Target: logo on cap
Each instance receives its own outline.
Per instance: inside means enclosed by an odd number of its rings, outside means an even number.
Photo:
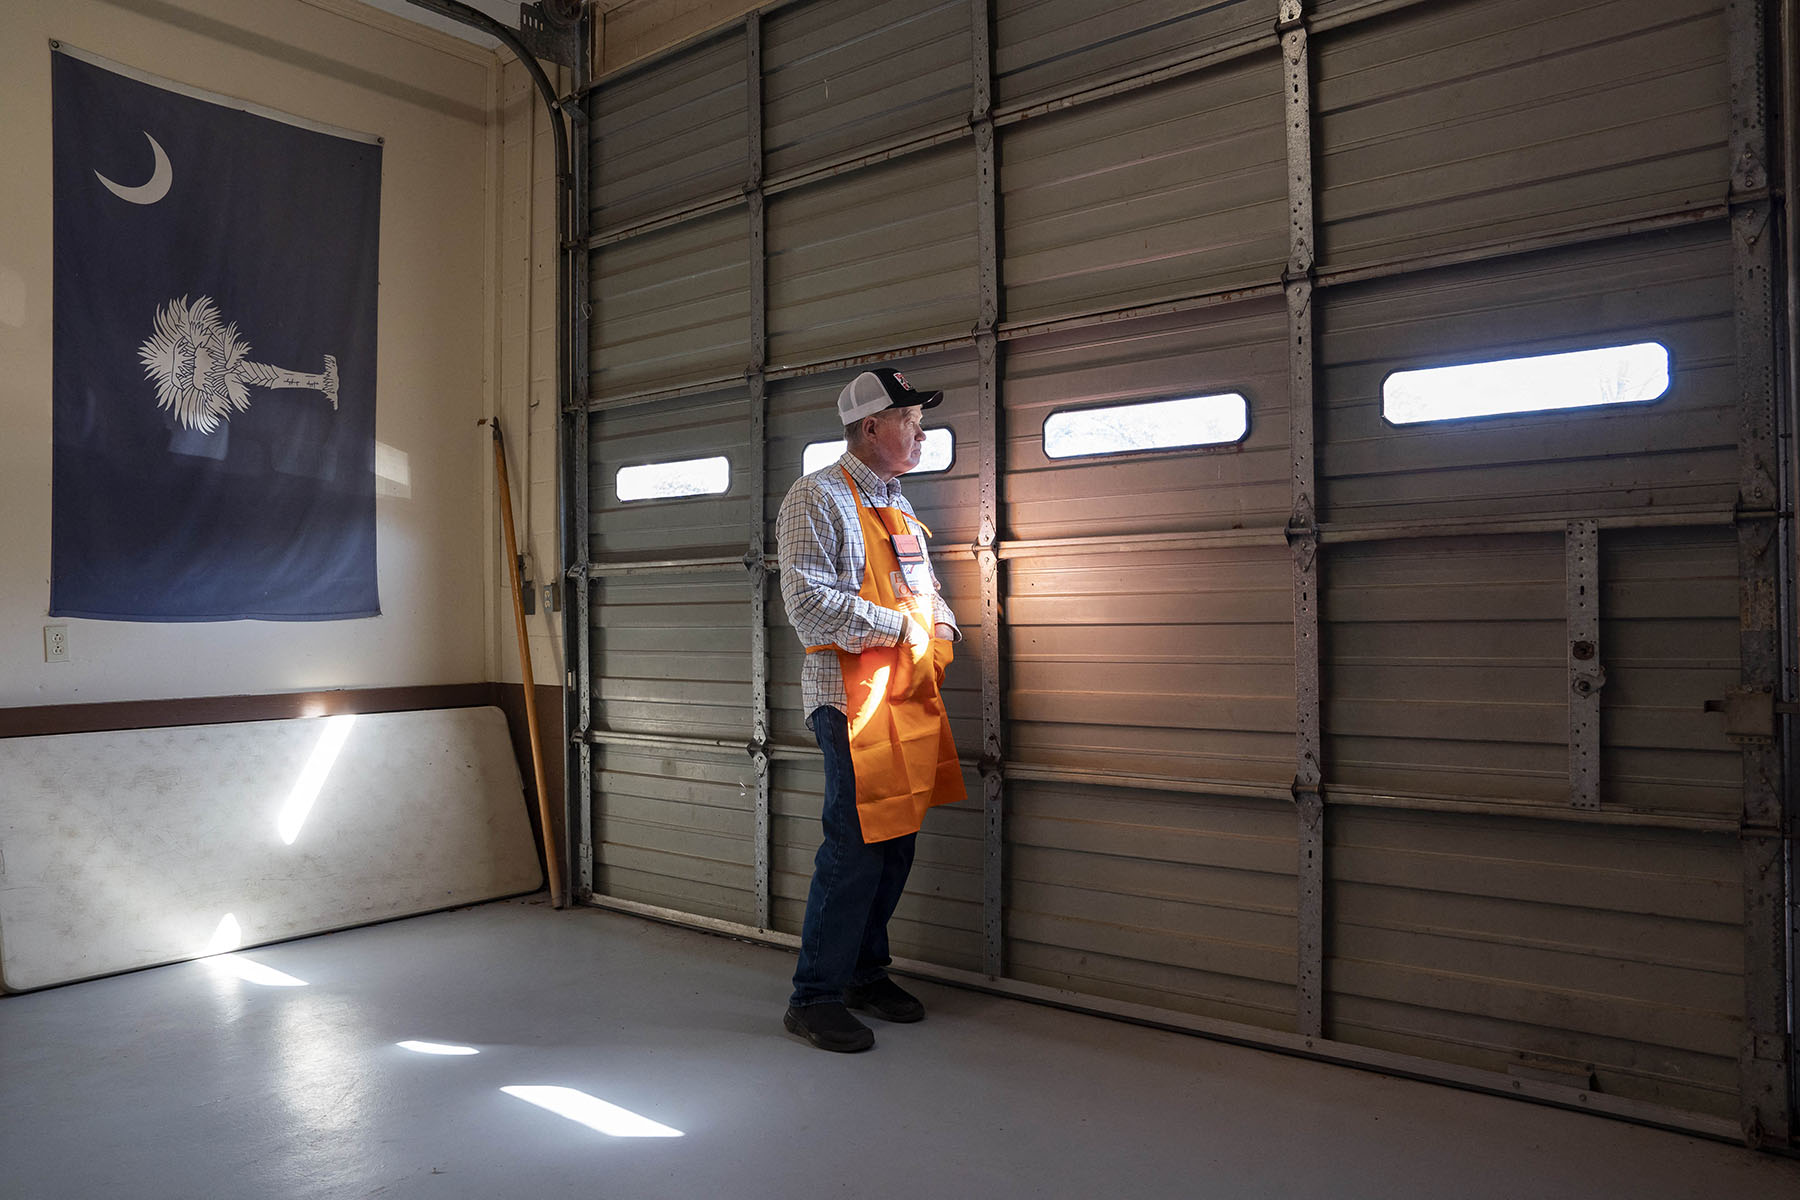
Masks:
[[[894,380],[898,383],[901,388],[909,391],[913,390],[910,384],[898,370],[892,372]]]

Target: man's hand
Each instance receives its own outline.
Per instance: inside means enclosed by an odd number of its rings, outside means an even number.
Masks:
[[[915,649],[920,649],[929,645],[930,635],[925,626],[907,615],[902,614],[903,627],[901,632],[900,643],[909,645]]]
[[[953,641],[956,635],[956,631],[954,627],[944,622],[937,622],[934,627],[934,636],[940,640]]]

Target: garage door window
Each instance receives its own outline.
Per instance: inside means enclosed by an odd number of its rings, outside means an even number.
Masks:
[[[615,478],[617,496],[622,501],[666,499],[723,493],[728,490],[730,481],[729,460],[722,456],[636,465],[619,468]]]
[[[1668,350],[1659,343],[1649,342],[1564,353],[1395,372],[1383,382],[1383,414],[1388,422],[1399,425],[1500,415],[1651,402],[1665,393],[1670,383]]]
[[[950,429],[940,427],[927,430],[919,464],[906,474],[920,474],[946,471],[953,462],[954,439]],[[846,441],[839,440],[810,443],[803,451],[803,473],[809,474],[836,461],[846,450]]]
[[[1046,457],[1056,459],[1231,444],[1241,441],[1247,434],[1247,402],[1241,394],[1230,393],[1076,409],[1052,413],[1043,424],[1043,441]]]

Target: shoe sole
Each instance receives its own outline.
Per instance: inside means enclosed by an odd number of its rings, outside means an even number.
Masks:
[[[902,1013],[894,1013],[864,1002],[853,1001],[847,998],[845,1004],[847,1008],[857,1011],[868,1012],[883,1020],[894,1023],[915,1023],[924,1019],[925,1013],[923,1008]]]
[[[826,1051],[842,1053],[854,1053],[871,1049],[874,1044],[874,1035],[870,1032],[866,1041],[858,1040],[852,1043],[838,1044],[822,1040],[790,1014],[784,1015],[784,1026],[787,1031],[802,1038],[814,1046]]]

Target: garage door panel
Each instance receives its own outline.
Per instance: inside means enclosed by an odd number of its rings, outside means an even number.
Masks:
[[[750,358],[750,233],[746,210],[734,209],[600,248],[590,256],[593,313],[589,347],[590,395],[604,397],[685,385],[740,374]]]
[[[1473,246],[1520,234],[1578,227],[1723,201],[1726,183],[1728,99],[1722,14],[1714,0],[1645,4],[1614,3],[1570,7],[1551,0],[1503,0],[1497,3],[1418,6],[1387,21],[1363,23],[1317,39],[1314,94],[1319,113],[1320,163],[1319,235],[1322,259],[1333,267]]]
[[[592,587],[593,619],[591,650],[596,676],[593,686],[595,717],[601,727],[623,732],[747,739],[751,719],[750,608],[741,577],[723,571],[681,576],[627,576],[604,578]]]
[[[993,7],[996,98],[1002,103],[1016,106],[1046,95],[1067,93],[1156,64],[1219,50],[1267,35],[1273,17],[1263,0],[1236,0],[1200,5],[1174,0],[1129,0],[1100,7],[1077,0],[1001,0]]]
[[[1085,991],[1158,991],[1158,1003],[1187,1011],[1246,1012],[1249,997],[1284,997],[1294,978],[1295,826],[1288,805],[1061,784],[1016,783],[1009,788],[1007,839],[1013,870],[1005,907],[1009,963],[1043,963],[1041,978],[1049,978],[1053,962],[1083,971]],[[1266,1025],[1285,1020],[1264,1009],[1255,1019]]]
[[[1002,132],[1000,189],[1008,318],[1015,321],[1039,320],[1268,283],[1278,279],[1287,257],[1286,161],[1282,136],[1282,75],[1272,54],[1211,73],[1007,128]]]
[[[696,869],[682,860],[620,853],[612,847],[596,847],[596,876],[605,882],[606,894],[616,898],[718,920],[744,923],[751,915],[753,895],[735,882],[717,883],[691,877]]]
[[[1025,982],[1210,1018],[1289,1032],[1294,1028],[1294,989],[1291,985],[1127,958],[1123,956],[1036,943],[1020,939],[1006,943],[1010,976]]]
[[[707,198],[741,185],[748,175],[747,52],[742,32],[734,32],[602,85],[591,96],[589,110],[592,222],[596,229],[614,228],[681,204]]]
[[[1047,555],[1011,562],[1006,576],[1007,654],[1012,663],[1006,705],[1015,757],[1034,763],[1040,747],[1053,750],[1056,764],[1141,775],[1178,771],[1209,762],[1214,770],[1200,777],[1267,779],[1292,770],[1293,691],[1290,560],[1284,547],[1239,550],[1145,551]],[[1150,731],[1191,730],[1189,745],[1166,747],[1174,756],[1143,744]]]
[[[1229,868],[1288,877],[1294,870],[1293,822],[1274,804],[1073,784],[1029,783],[1020,786],[1021,803],[1010,826],[1016,845],[1106,855],[1121,860],[1143,860]]]
[[[879,5],[823,0],[771,12],[763,21],[763,112],[766,165],[771,174],[790,171],[928,130],[968,110],[972,72],[972,38],[969,7],[958,0],[891,0]]]
[[[1734,816],[1742,808],[1743,755],[1724,735],[1723,719],[1703,711],[1707,701],[1727,695],[1741,680],[1737,537],[1731,528],[1609,530],[1600,539],[1600,651],[1608,675],[1602,693],[1602,800],[1656,810]]]
[[[1448,786],[1445,795],[1548,800],[1568,795],[1564,548],[1559,535],[1516,536],[1358,543],[1327,547],[1322,556],[1325,767],[1327,783],[1410,794]],[[1396,635],[1417,629],[1417,639]]]
[[[1743,964],[1738,944],[1743,899],[1734,837],[1439,814],[1391,814],[1339,811],[1330,831],[1331,904],[1343,904],[1327,963],[1335,1037],[1365,1040],[1403,1041],[1442,1057],[1465,1056],[1492,1069],[1520,1050],[1589,1064],[1615,1079],[1618,1094],[1654,1098],[1669,1094],[1651,1068],[1682,1062],[1680,1086],[1705,1092],[1707,1082],[1729,1077],[1737,1053]]]
[[[654,751],[608,744],[595,749],[596,886],[607,886],[609,893],[655,905],[739,920],[750,907],[754,892],[748,834],[753,822],[748,790],[751,784],[748,758],[692,755],[678,750]]]
[[[1043,721],[1015,724],[1009,728],[1010,757],[1026,765],[1152,778],[1235,782],[1284,788],[1291,784],[1293,771],[1293,733],[1233,730],[1225,734],[1183,727],[1132,727]]]
[[[1670,923],[1653,944],[1641,940],[1643,917],[1637,913],[1558,904],[1548,900],[1521,906],[1517,894],[1491,895],[1461,894],[1452,909],[1442,907],[1435,891],[1408,885],[1406,880],[1367,882],[1339,879],[1331,891],[1335,914],[1344,924],[1370,929],[1428,929],[1438,934],[1497,944],[1541,947],[1574,954],[1593,954],[1602,946],[1609,961],[1642,962],[1701,973],[1728,974],[1741,970],[1742,941],[1727,924],[1701,922]]]
[[[773,365],[797,364],[917,344],[967,333],[976,316],[976,216],[971,149],[960,144],[775,195],[768,204],[769,357]]]

